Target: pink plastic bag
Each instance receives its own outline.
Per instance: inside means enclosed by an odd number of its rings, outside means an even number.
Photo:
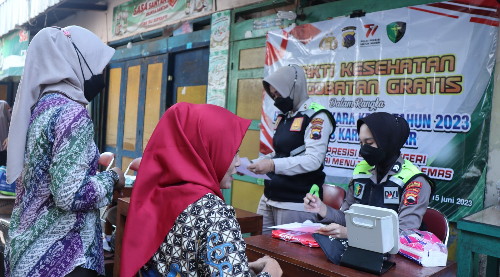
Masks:
[[[301,244],[310,247],[319,247],[319,245],[313,237],[311,233],[306,232],[294,231],[278,229],[279,230],[273,230],[272,233],[272,238],[276,238],[290,242],[300,243]]]
[[[433,233],[426,231],[421,231],[417,229],[410,229],[402,232],[399,241],[399,254],[420,264],[425,267],[445,266],[446,264],[448,253],[446,245],[443,244],[440,239],[436,237]]]

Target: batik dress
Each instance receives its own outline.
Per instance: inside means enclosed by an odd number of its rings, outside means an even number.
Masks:
[[[213,194],[207,194],[200,199],[187,207],[177,218],[172,228],[159,248],[143,270],[148,276],[179,276],[183,277],[192,276],[250,276],[247,257],[245,253],[246,245],[242,237],[241,230],[236,218],[234,209],[226,204],[223,200]],[[271,277],[269,273],[263,272],[256,275],[260,277]]]
[[[96,174],[99,153],[93,139],[94,135],[92,122],[85,107],[59,93],[51,93],[43,96],[38,102],[31,115],[27,139],[23,171],[16,185],[16,200],[11,220],[6,252],[6,276],[54,277],[67,275],[77,266],[97,271],[100,274],[104,274],[104,266],[99,208],[109,204],[111,200],[114,182],[119,178],[113,170]]]

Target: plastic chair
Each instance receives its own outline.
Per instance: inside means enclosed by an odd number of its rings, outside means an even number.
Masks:
[[[427,210],[423,217],[422,222],[427,226],[427,230],[435,235],[446,245],[447,245],[449,234],[449,225],[446,216],[439,211],[433,208],[427,208]]]
[[[103,152],[102,154],[101,152],[98,162],[98,164],[106,168],[105,170],[109,170],[113,164],[115,157],[114,153],[110,152]]]
[[[135,159],[129,164],[129,165],[124,173],[124,175],[127,175],[128,171],[131,170],[135,171],[137,172],[139,168],[142,158],[143,157],[139,157]]]
[[[322,187],[323,189],[323,202],[327,205],[336,209],[340,209],[344,200],[346,192],[343,188],[335,185],[325,183]]]

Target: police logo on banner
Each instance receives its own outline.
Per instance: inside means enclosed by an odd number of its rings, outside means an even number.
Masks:
[[[398,187],[385,187],[384,190],[384,204],[399,204],[399,191]]]
[[[342,45],[346,48],[348,48],[355,45],[356,40],[355,39],[355,35],[356,27],[354,26],[347,26],[342,29],[343,34],[341,35],[343,36]]]
[[[338,42],[336,37],[331,34],[329,34],[323,38],[320,42],[319,44],[319,48],[322,50],[333,50],[337,49],[338,45]]]
[[[399,22],[394,22],[387,25],[386,28],[388,37],[393,43],[397,43],[398,42],[404,37],[406,29],[406,24],[407,23],[398,21]]]

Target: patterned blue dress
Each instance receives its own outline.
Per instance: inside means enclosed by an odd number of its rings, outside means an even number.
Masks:
[[[234,209],[214,194],[208,194],[186,208],[177,218],[172,228],[159,248],[142,271],[143,276],[165,276],[169,277],[206,276],[216,276],[220,277],[227,276],[239,276],[243,277],[251,276],[245,251],[246,245],[242,237],[241,230],[236,218]],[[256,276],[263,277],[270,277],[270,273],[262,272]]]

